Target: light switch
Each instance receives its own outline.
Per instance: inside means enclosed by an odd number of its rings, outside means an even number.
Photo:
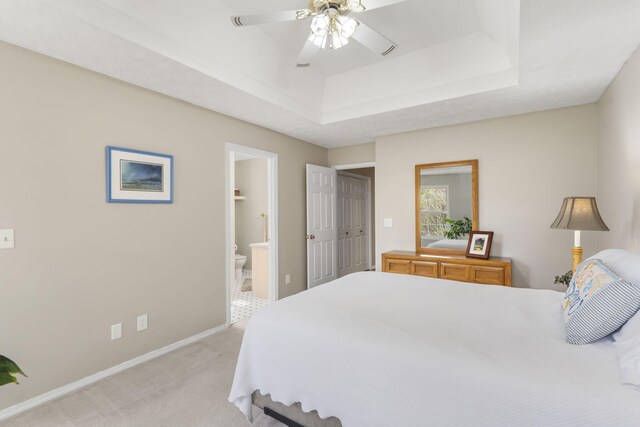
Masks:
[[[0,249],[13,249],[15,246],[14,230],[12,229],[2,229],[4,230],[0,230]]]
[[[392,228],[393,226],[393,219],[391,218],[384,218],[384,227],[387,228]]]
[[[290,274],[286,274],[285,277],[285,285],[289,285],[291,282],[291,278]]]

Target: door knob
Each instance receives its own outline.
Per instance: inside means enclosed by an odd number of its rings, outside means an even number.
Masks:
[[[315,238],[315,236],[313,235],[308,235],[305,237],[309,240],[314,240]]]

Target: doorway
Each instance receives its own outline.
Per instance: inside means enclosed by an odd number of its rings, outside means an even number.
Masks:
[[[226,147],[226,280],[227,324],[231,324],[247,318],[262,307],[278,299],[278,263],[277,162],[277,154],[240,145],[228,143]]]

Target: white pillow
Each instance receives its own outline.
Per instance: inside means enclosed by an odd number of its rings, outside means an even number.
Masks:
[[[616,341],[628,341],[640,337],[640,312],[638,312],[630,319],[629,319],[621,329],[613,335],[613,336]]]
[[[640,387],[640,312],[633,317],[617,332],[613,336],[615,340],[615,346],[618,352],[620,376],[622,384],[630,384]]]
[[[619,331],[613,334],[619,358],[619,366],[622,383],[635,385],[640,387],[640,311],[625,323]],[[601,260],[612,269],[618,273],[622,278],[631,283],[640,284],[640,254],[620,249],[606,249],[590,258],[596,258]]]
[[[620,249],[606,249],[596,254],[589,258],[599,259],[611,269],[627,281],[633,283],[640,285],[640,253],[636,253]]]
[[[640,253],[636,253],[620,249],[606,249],[592,256],[588,259],[596,258],[602,261],[624,279],[629,282],[633,283],[640,284]],[[616,341],[628,341],[640,335],[640,312],[635,315],[617,332],[613,336]]]

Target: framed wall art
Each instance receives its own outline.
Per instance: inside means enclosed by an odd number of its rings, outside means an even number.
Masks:
[[[136,203],[173,203],[173,156],[143,151],[108,146],[106,150],[107,158],[107,202]]]
[[[486,259],[490,258],[490,253],[493,236],[494,233],[490,231],[471,231],[467,247],[466,254],[467,257]]]

